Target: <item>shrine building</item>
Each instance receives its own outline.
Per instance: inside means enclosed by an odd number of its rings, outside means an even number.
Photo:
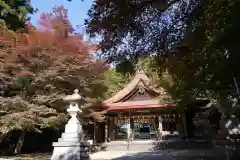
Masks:
[[[163,88],[154,88],[152,84],[150,79],[145,75],[143,71],[138,71],[135,75],[131,82],[125,86],[125,87],[112,97],[104,101],[104,103],[108,108],[106,115],[106,119],[104,123],[104,133],[102,131],[102,139],[104,134],[104,139],[108,141],[121,140],[127,139],[127,127],[130,127],[132,134],[132,140],[139,139],[154,139],[158,138],[159,131],[166,134],[176,134],[179,136],[184,136],[186,131],[184,124],[184,116],[180,114],[176,110],[176,105],[172,103],[161,102],[159,97],[164,96],[166,93]]]
[[[148,78],[144,72],[138,71],[130,82],[121,90],[113,96],[103,102],[105,109],[103,109],[104,117],[104,121],[100,122],[95,122],[88,126],[89,139],[92,139],[94,143],[99,143],[113,141],[125,140],[129,139],[129,130],[131,134],[131,140],[148,139],[157,140],[165,136],[173,136],[181,138],[204,137],[211,135],[212,129],[219,125],[217,122],[214,126],[212,122],[219,121],[218,111],[216,114],[212,114],[211,108],[204,107],[210,102],[206,99],[196,99],[191,102],[190,101],[184,106],[179,106],[169,101],[164,100],[164,98],[169,96],[167,92],[165,92],[163,88],[155,88],[152,83],[151,79]],[[195,119],[200,117],[204,116],[203,120],[211,122],[204,128],[196,126],[194,118]]]

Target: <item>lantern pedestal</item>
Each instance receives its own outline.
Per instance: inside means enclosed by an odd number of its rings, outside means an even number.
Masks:
[[[80,160],[78,159],[84,160],[88,160],[89,158],[89,149],[90,145],[88,142],[84,141],[84,134],[83,132],[81,123],[78,121],[77,117],[77,113],[81,111],[78,107],[78,105],[77,101],[81,98],[77,91],[72,95],[68,96],[64,99],[67,101],[70,101],[70,105],[68,110],[67,110],[70,115],[71,115],[71,119],[68,122],[65,127],[65,132],[61,134],[63,135],[58,140],[58,142],[54,142],[53,145],[54,149],[53,154],[51,158],[51,160]]]

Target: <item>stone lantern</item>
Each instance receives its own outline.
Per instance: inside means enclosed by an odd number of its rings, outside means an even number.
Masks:
[[[90,144],[88,142],[84,141],[84,135],[80,121],[77,118],[77,113],[82,112],[81,108],[79,108],[78,104],[81,99],[82,99],[78,92],[80,91],[76,90],[78,89],[74,90],[74,94],[66,96],[64,99],[65,101],[69,102],[69,107],[67,110],[71,117],[65,127],[65,131],[66,132],[62,133],[62,137],[58,139],[58,142],[54,142],[53,145],[54,149],[53,154],[51,158],[51,160],[77,160],[82,159],[80,160],[85,160],[89,159],[89,155],[88,153]]]

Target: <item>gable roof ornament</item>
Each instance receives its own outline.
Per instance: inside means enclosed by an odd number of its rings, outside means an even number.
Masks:
[[[141,83],[138,88],[138,92],[141,94],[144,94],[145,90],[145,88],[143,84]]]

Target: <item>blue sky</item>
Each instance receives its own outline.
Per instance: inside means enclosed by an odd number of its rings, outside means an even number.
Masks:
[[[37,23],[41,13],[44,12],[51,12],[53,7],[56,5],[63,5],[68,11],[69,18],[71,22],[74,27],[77,25],[82,25],[84,22],[84,18],[86,18],[88,9],[90,8],[93,1],[94,0],[84,0],[83,2],[80,0],[72,0],[72,2],[68,2],[67,0],[31,0],[32,2],[33,7],[39,9],[38,13],[35,14],[31,16],[31,21],[33,24],[33,25],[37,26]]]

